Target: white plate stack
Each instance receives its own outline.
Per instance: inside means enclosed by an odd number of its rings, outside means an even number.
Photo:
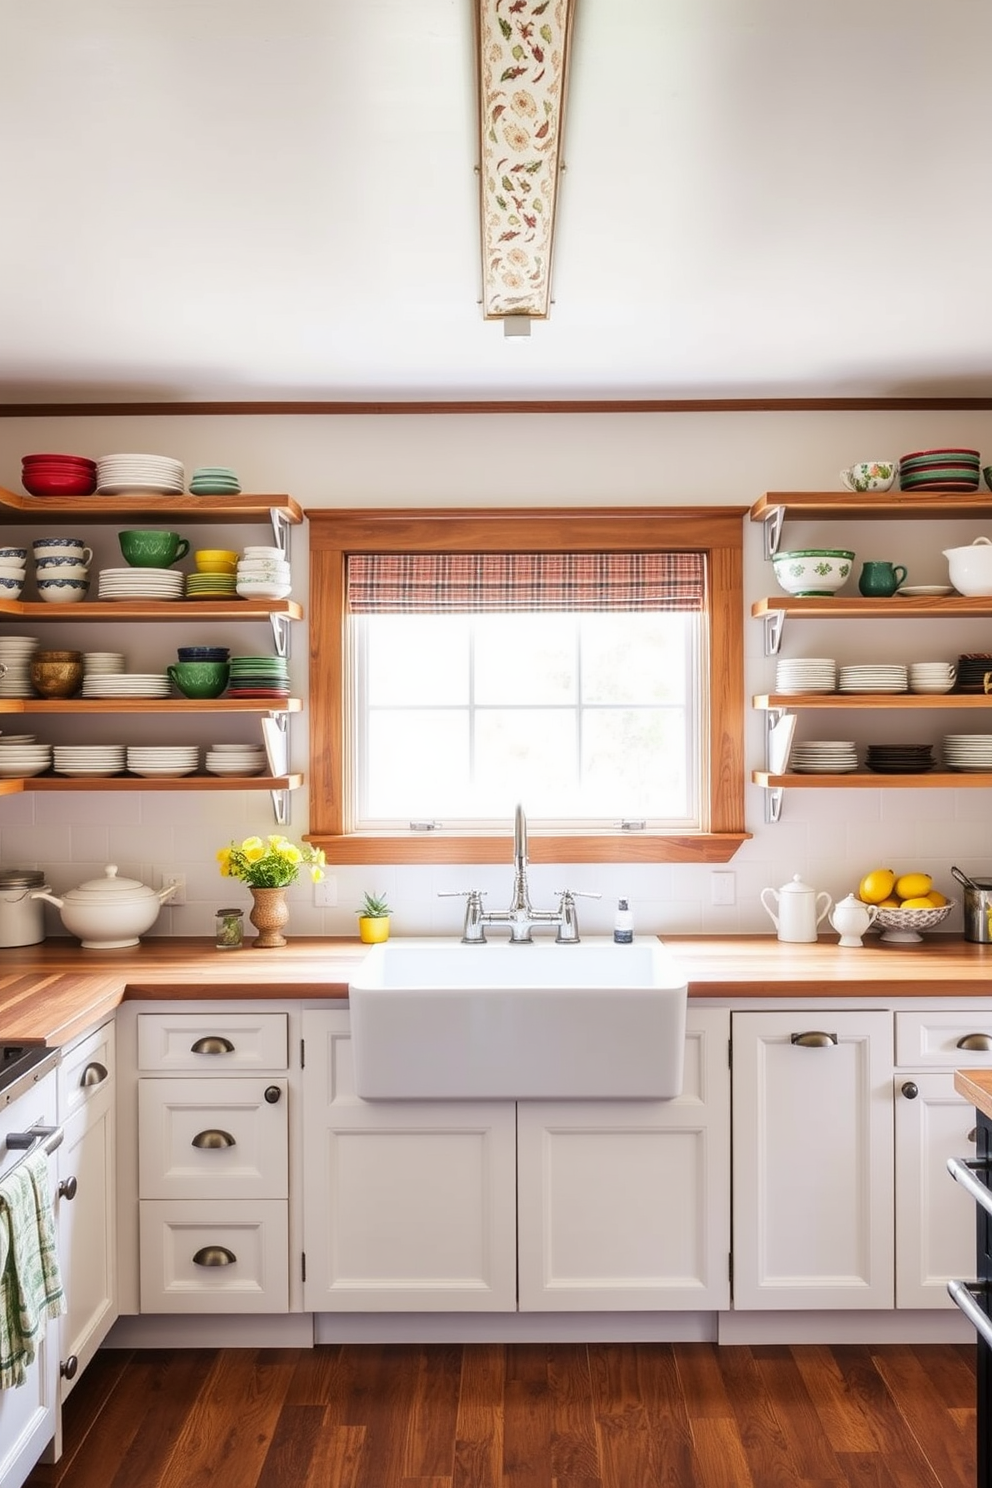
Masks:
[[[835,660],[827,658],[796,658],[778,660],[776,671],[776,692],[781,694],[832,693],[837,689],[837,666]]]
[[[128,772],[147,778],[168,778],[185,776],[194,773],[199,767],[199,746],[128,746],[126,756]]]
[[[944,735],[943,758],[946,768],[953,771],[968,772],[992,772],[992,735],[984,734]]]
[[[173,458],[148,454],[115,453],[97,459],[97,488],[100,493],[113,495],[182,494],[184,487],[185,476],[183,463]]]
[[[167,673],[145,674],[109,673],[84,674],[82,696],[94,699],[107,698],[162,698],[170,696],[170,679]]]
[[[34,697],[35,693],[31,682],[30,669],[32,658],[39,645],[38,638],[15,636],[0,637],[0,662],[6,670],[0,676],[0,697]]]
[[[34,736],[23,735],[21,736],[0,736],[0,777],[5,779],[26,777],[38,775],[50,768],[52,759],[52,746],[34,741]]]
[[[908,669],[904,664],[879,664],[841,666],[839,674],[839,692],[844,693],[902,693],[908,690]]]
[[[853,741],[830,740],[826,741],[807,741],[793,745],[790,758],[790,769],[802,773],[849,773],[856,770],[858,763],[856,746]]]
[[[953,689],[957,676],[957,670],[954,664],[949,662],[914,662],[909,665],[909,691],[919,694],[946,694]]]
[[[159,600],[180,600],[184,594],[184,574],[167,569],[132,567],[124,568],[112,568],[100,570],[98,599],[105,600],[149,598]]]
[[[92,676],[122,673],[125,669],[125,657],[123,653],[101,652],[83,652],[83,659],[84,677],[88,675]]]
[[[266,756],[263,746],[230,744],[214,744],[206,753],[205,769],[208,773],[218,776],[242,776],[257,775],[263,773],[266,767]]]
[[[52,765],[55,773],[73,777],[109,777],[124,771],[126,750],[124,745],[97,745],[69,746],[55,745]]]

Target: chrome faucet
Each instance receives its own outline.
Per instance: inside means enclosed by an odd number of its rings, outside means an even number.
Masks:
[[[507,910],[487,911],[482,908],[483,891],[475,889],[467,891],[440,891],[439,897],[460,896],[464,894],[467,899],[462,944],[486,944],[486,925],[509,925],[511,944],[533,944],[532,928],[536,926],[557,926],[556,942],[560,944],[578,944],[580,939],[575,904],[575,897],[600,898],[599,894],[567,889],[558,891],[559,903],[557,910],[537,910],[531,905],[527,873],[528,865],[527,825],[522,805],[518,804],[515,812],[513,846],[514,881],[510,905]]]

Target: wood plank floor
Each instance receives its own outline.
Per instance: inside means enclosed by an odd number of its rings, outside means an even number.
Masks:
[[[67,1401],[64,1457],[55,1468],[37,1468],[29,1484],[77,1488],[975,1488],[975,1349],[973,1345],[718,1346],[709,1344],[346,1346],[299,1349],[102,1352]]]

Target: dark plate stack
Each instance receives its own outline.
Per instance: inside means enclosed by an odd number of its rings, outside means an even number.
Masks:
[[[898,745],[868,744],[865,762],[869,770],[877,773],[910,774],[924,773],[934,768],[933,747],[929,744],[904,744]]]
[[[984,682],[985,674],[992,671],[992,653],[967,653],[959,656],[957,663],[957,676],[954,692],[961,693],[981,694],[985,691]]]
[[[979,490],[980,451],[958,447],[951,447],[918,451],[902,456],[899,463],[901,490],[906,491],[924,491],[928,490],[969,493]]]

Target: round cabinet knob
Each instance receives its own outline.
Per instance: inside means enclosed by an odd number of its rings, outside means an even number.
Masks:
[[[913,1081],[908,1081],[902,1084],[901,1090],[904,1097],[911,1100],[917,1098],[919,1094],[919,1088]]]
[[[63,1198],[68,1201],[72,1201],[76,1197],[78,1187],[77,1178],[73,1175],[59,1183],[57,1192],[59,1197]]]
[[[204,1267],[212,1267],[225,1266],[235,1263],[237,1259],[236,1255],[226,1247],[220,1246],[206,1246],[197,1251],[192,1258],[194,1264]]]
[[[205,1149],[210,1150],[231,1148],[236,1145],[236,1140],[230,1133],[220,1129],[207,1129],[196,1134],[191,1141],[191,1146],[201,1150]]]
[[[191,1046],[191,1052],[196,1054],[213,1055],[219,1055],[234,1052],[234,1046],[232,1042],[223,1036],[204,1036],[194,1042]]]
[[[75,1355],[70,1355],[67,1359],[60,1364],[60,1375],[64,1378],[71,1381],[76,1375],[78,1371],[78,1357]]]
[[[264,1090],[264,1099],[268,1104],[273,1105],[279,1103],[282,1093],[280,1087],[276,1085],[271,1085]]]

